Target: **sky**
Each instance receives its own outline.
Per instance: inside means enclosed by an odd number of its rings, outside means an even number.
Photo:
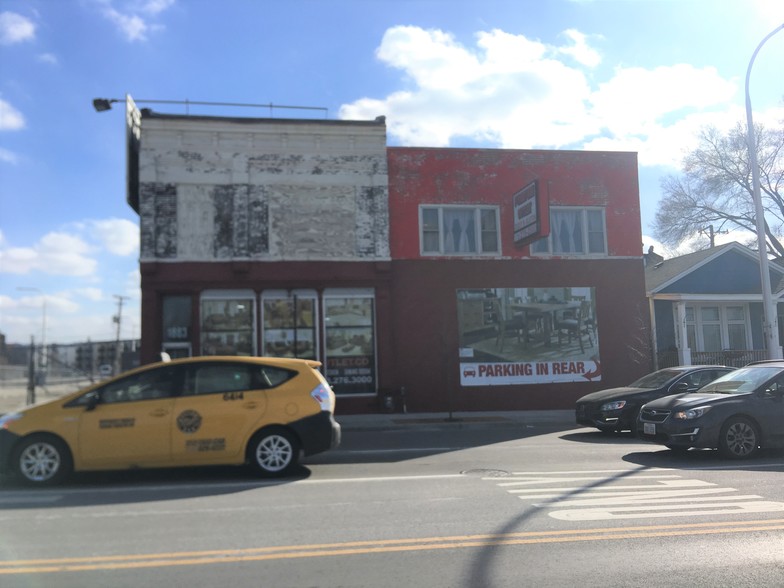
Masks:
[[[149,100],[236,103],[268,106],[237,108],[148,103],[157,112],[295,118],[306,116],[364,120],[387,116],[388,145],[629,151],[638,152],[643,245],[662,250],[651,235],[663,177],[679,173],[682,156],[696,146],[697,133],[708,124],[726,130],[745,120],[744,83],[749,62],[757,45],[784,20],[784,2],[777,0],[182,0],[0,0],[0,331],[9,343],[67,343],[114,340],[121,303],[120,337],[140,338],[139,218],[125,201],[124,107],[97,113],[92,98]],[[753,64],[750,88],[755,122],[774,125],[784,122],[784,35],[783,31],[767,40]],[[306,106],[317,110],[286,109],[281,106]]]

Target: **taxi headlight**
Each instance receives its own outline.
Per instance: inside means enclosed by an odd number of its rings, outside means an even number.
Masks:
[[[6,429],[10,423],[19,420],[23,417],[23,413],[10,413],[0,416],[0,429]]]
[[[683,420],[691,420],[699,418],[709,411],[710,405],[705,407],[700,407],[676,412],[672,415],[674,419]]]
[[[603,404],[600,408],[601,411],[608,411],[619,410],[623,408],[626,404],[626,400],[619,400]]]

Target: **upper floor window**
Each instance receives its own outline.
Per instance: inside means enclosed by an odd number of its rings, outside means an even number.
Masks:
[[[607,253],[604,210],[600,208],[560,207],[550,207],[550,235],[533,243],[530,250],[535,254],[571,255],[603,255]]]
[[[498,207],[458,206],[422,206],[420,224],[421,232],[421,251],[423,255],[453,255],[496,254],[500,253]]]

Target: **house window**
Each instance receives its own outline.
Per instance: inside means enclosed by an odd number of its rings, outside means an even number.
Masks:
[[[537,254],[570,255],[605,255],[607,251],[604,210],[600,208],[562,207],[550,207],[550,235],[535,242],[531,246],[532,253]]]
[[[424,206],[420,208],[421,246],[422,255],[451,255],[496,254],[500,253],[498,207],[450,206]]]
[[[698,351],[744,350],[748,349],[750,330],[746,305],[716,305],[704,305],[686,306],[685,311],[686,326],[689,348]]]
[[[746,315],[744,306],[731,306],[726,308],[728,336],[728,349],[739,350],[744,350],[748,349],[746,334],[747,333],[746,324]]]

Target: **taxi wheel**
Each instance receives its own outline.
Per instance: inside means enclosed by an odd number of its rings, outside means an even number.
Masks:
[[[59,483],[71,473],[73,465],[71,454],[66,444],[56,437],[48,435],[38,434],[24,438],[16,448],[13,455],[13,463],[16,474],[21,477],[23,482],[33,485],[53,485]]]
[[[291,432],[282,428],[271,428],[259,432],[252,440],[249,449],[250,464],[260,474],[266,476],[282,475],[288,473],[296,466],[299,456],[299,442]]]
[[[748,458],[757,452],[760,438],[755,426],[749,419],[738,416],[729,418],[722,427],[719,439],[719,449],[722,455],[729,458],[738,459]]]

